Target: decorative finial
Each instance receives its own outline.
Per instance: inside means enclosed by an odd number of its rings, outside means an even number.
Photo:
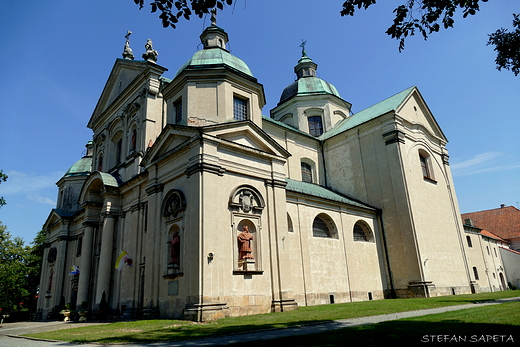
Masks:
[[[149,62],[156,63],[157,59],[158,53],[157,51],[153,49],[153,41],[152,43],[151,39],[147,39],[147,41],[145,45],[146,52],[142,55],[143,59],[144,59]]]
[[[130,30],[128,30],[126,35],[125,36],[126,41],[125,44],[124,51],[122,55],[124,59],[131,60],[135,59],[131,48],[130,47],[129,38],[132,33]]]
[[[216,18],[217,14],[217,10],[218,9],[214,8],[210,11],[211,13],[211,24],[212,26],[216,26],[217,21]]]
[[[302,43],[299,47],[303,48],[302,49],[302,57],[306,57],[307,55],[305,50],[305,46],[307,42],[305,39],[305,42],[302,38]]]

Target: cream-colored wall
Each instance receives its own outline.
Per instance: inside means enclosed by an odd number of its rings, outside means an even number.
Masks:
[[[376,217],[373,215],[350,211],[346,206],[333,205],[307,197],[295,195],[288,193],[288,199],[287,210],[291,218],[294,231],[287,233],[288,237],[285,246],[289,249],[292,277],[292,289],[298,304],[303,306],[330,303],[330,295],[334,295],[334,303],[368,300],[368,291],[372,293],[372,299],[383,299],[383,286],[377,246],[376,242],[354,242],[353,237],[353,228],[355,223],[360,220],[366,221],[375,233]],[[337,238],[326,238],[313,236],[312,227],[314,218],[320,214],[324,214],[332,220],[337,234]]]
[[[517,288],[520,288],[520,256],[517,252],[513,252],[510,250],[500,247],[499,250],[505,269],[506,281]]]

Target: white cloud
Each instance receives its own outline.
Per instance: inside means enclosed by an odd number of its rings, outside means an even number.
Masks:
[[[38,195],[30,195],[26,197],[31,200],[36,202],[50,205],[54,207],[56,204],[56,202],[49,198]]]
[[[36,175],[33,173],[28,174],[15,171],[10,171],[5,173],[8,175],[8,179],[0,185],[0,193],[5,196],[6,195],[25,193],[33,193],[46,188],[54,187],[56,182],[63,176],[63,173],[54,172],[47,175]]]
[[[497,152],[485,152],[474,156],[471,158],[458,162],[451,165],[453,176],[461,176],[489,172],[503,171],[520,168],[520,164],[510,163],[507,165],[502,165],[510,161],[502,159],[494,160],[503,156],[503,153]]]

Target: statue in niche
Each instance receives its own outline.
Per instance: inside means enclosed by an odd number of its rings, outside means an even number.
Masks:
[[[178,267],[180,263],[180,237],[178,232],[175,232],[173,235],[171,240],[167,241],[167,244],[171,245],[170,246],[170,260],[168,264],[171,265],[176,266]]]
[[[153,49],[153,42],[150,40],[152,39],[147,39],[147,41],[145,45],[146,52],[142,55],[143,59],[156,64],[158,53],[157,51]]]
[[[253,200],[251,192],[247,190],[243,190],[240,194],[239,199],[241,206],[241,207],[244,212],[248,212],[252,209],[253,205]]]
[[[249,233],[248,226],[243,226],[243,231],[238,234],[239,254],[239,258],[240,260],[245,259],[254,259],[252,255],[252,251],[251,242],[253,239],[253,237],[251,233]]]

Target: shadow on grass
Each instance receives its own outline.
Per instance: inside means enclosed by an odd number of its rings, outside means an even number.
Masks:
[[[288,324],[235,324],[223,326],[219,326],[212,322],[194,325],[185,325],[168,328],[152,329],[148,330],[125,333],[116,336],[93,338],[91,334],[88,338],[75,338],[70,341],[74,343],[141,343],[164,342],[169,342],[198,339],[223,336],[240,335],[244,332],[257,332],[262,329],[264,334],[269,334],[269,330],[276,331],[275,329],[305,325],[313,325],[325,323],[331,323],[334,321],[328,320],[323,320],[319,321],[311,320],[302,320]]]
[[[467,323],[457,320],[446,320],[439,322],[426,322],[392,321],[369,325],[341,329],[319,333],[281,338],[273,340],[252,341],[234,344],[232,346],[273,346],[278,345],[310,347],[315,346],[390,346],[394,343],[406,346],[411,346],[424,344],[469,343],[489,343],[493,344],[502,343],[517,344],[520,340],[520,331],[519,326],[513,325]]]

